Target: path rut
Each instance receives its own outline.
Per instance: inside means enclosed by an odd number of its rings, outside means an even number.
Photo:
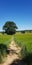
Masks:
[[[12,39],[10,46],[9,44],[10,54],[7,55],[7,57],[6,61],[2,64],[0,65],[8,65],[12,63],[15,59],[19,59],[18,53],[20,52],[20,48],[16,46],[15,41]]]

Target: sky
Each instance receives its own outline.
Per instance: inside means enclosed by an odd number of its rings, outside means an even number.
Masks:
[[[16,24],[18,28],[18,30],[28,30],[28,29],[32,30],[32,0],[0,0],[0,31],[2,31],[3,25],[6,23],[4,22],[10,21],[14,21]]]

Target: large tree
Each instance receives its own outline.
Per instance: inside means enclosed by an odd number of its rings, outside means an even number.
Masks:
[[[3,29],[4,31],[5,29],[5,33],[10,34],[14,34],[15,33],[17,28],[16,24],[12,21],[8,21],[4,24]]]

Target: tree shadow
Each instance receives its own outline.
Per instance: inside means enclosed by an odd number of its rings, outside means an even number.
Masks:
[[[8,48],[7,50],[7,54],[13,54],[11,55],[15,54],[18,54],[15,50]]]
[[[8,64],[11,65],[32,65],[32,53],[30,53],[25,57],[21,59],[22,60],[18,59],[14,60],[12,64]]]

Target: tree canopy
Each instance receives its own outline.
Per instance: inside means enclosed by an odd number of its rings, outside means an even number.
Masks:
[[[13,21],[8,21],[4,24],[3,29],[4,31],[5,29],[5,33],[9,34],[13,34],[16,33],[17,26],[16,25]]]

